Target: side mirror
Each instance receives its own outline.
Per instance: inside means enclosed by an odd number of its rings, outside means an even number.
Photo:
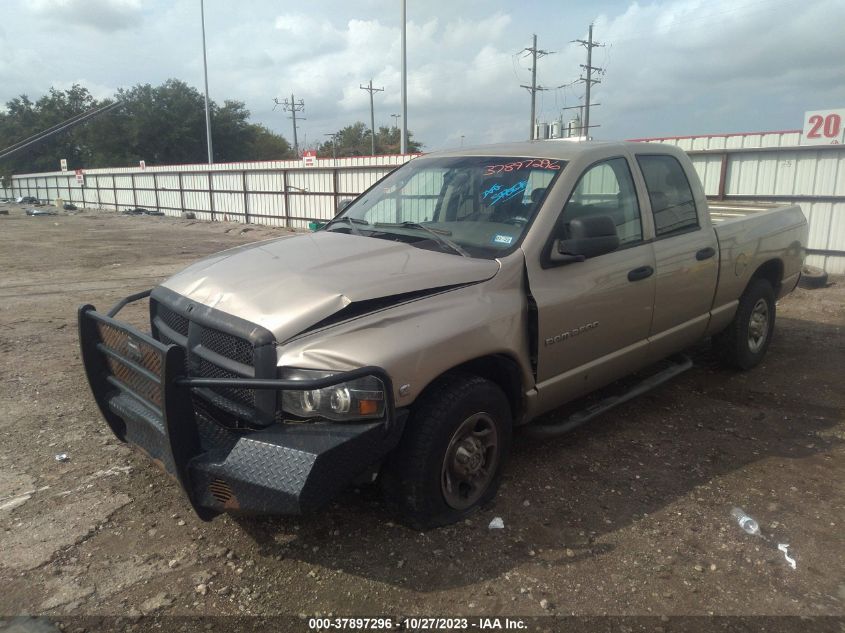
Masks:
[[[615,251],[619,245],[619,241],[614,220],[610,216],[599,215],[595,216],[586,216],[574,219],[569,224],[569,235],[568,239],[555,240],[554,247],[551,256],[551,262],[562,263],[579,262],[589,258]]]
[[[353,202],[353,199],[347,198],[339,200],[337,207],[337,214],[341,213],[344,210]]]

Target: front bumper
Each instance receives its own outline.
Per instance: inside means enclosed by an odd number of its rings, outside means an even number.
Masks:
[[[407,412],[395,410],[390,379],[381,368],[370,367],[315,380],[299,381],[253,378],[210,378],[188,376],[185,347],[165,344],[112,317],[128,302],[146,297],[149,293],[139,293],[119,303],[106,315],[97,312],[91,304],[80,307],[78,317],[82,357],[90,388],[105,420],[119,439],[138,447],[176,479],[198,515],[206,520],[223,511],[268,514],[297,514],[319,508],[384,457],[398,443]],[[218,387],[263,390],[316,389],[364,375],[377,375],[384,383],[388,399],[385,418],[368,423],[346,424],[330,423],[270,424],[260,429],[227,428],[203,414],[203,410],[194,406],[192,390]]]

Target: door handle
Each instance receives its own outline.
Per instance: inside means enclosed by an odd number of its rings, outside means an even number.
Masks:
[[[714,256],[716,252],[714,248],[710,247],[706,247],[696,252],[696,258],[699,262],[710,258]]]
[[[650,277],[654,273],[654,269],[650,266],[641,266],[643,267],[636,268],[632,270],[628,273],[628,280],[633,282],[644,279]]]

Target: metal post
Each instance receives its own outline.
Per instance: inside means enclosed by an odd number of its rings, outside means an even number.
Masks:
[[[384,91],[384,88],[378,89],[372,87],[372,79],[370,79],[368,86],[359,86],[361,89],[369,92],[370,100],[371,122],[371,155],[374,156],[376,152],[375,147],[375,143],[376,133],[374,123],[374,107],[373,96],[374,92]]]
[[[95,184],[97,204],[97,208],[102,208],[101,196],[100,192],[99,179],[99,175],[98,175],[94,177],[95,179]]]
[[[371,156],[375,156],[375,141],[376,135],[374,123],[374,101],[373,96],[374,90],[372,86],[372,79],[370,79],[369,84],[370,109],[371,113]]]
[[[720,171],[718,186],[718,194],[717,196],[718,200],[724,200],[726,195],[726,185],[728,162],[728,154],[726,153],[721,156]]]
[[[288,173],[287,169],[282,171],[283,183],[283,188],[285,212],[283,217],[284,217],[286,227],[290,227],[290,197],[288,189]]]
[[[201,10],[202,36],[203,58],[204,79],[205,89],[205,109],[206,125],[207,141],[208,163],[213,164],[213,156],[211,128],[209,100],[208,81],[207,63],[206,52],[206,43],[204,17],[204,0],[200,0]]]
[[[183,183],[182,172],[177,172],[180,197],[181,212],[186,212],[185,205],[185,199],[184,194]]]
[[[136,191],[135,178],[135,174],[130,172],[130,177],[132,192],[133,204],[136,209],[138,206],[137,195]]]
[[[160,211],[160,206],[158,186],[156,174],[155,172],[152,173],[153,181],[153,187],[155,199],[156,211]]]
[[[111,175],[114,200],[115,211],[119,210],[118,202],[118,198],[116,184],[115,174],[113,172]]]
[[[537,35],[533,34],[532,57],[532,66],[531,97],[530,122],[529,139],[532,140],[535,138],[535,132],[534,128],[535,124],[535,118],[536,94],[537,90],[536,83],[537,59]]]
[[[299,150],[297,133],[296,116],[297,109],[296,109],[295,105],[292,105],[291,111],[292,115],[293,129],[294,150],[298,159],[299,157]],[[294,104],[294,95],[292,92],[291,97],[291,104]]]
[[[208,174],[208,186],[209,194],[210,206],[211,222],[215,221],[215,208],[214,201],[213,178],[212,173],[209,169]]]
[[[408,150],[407,108],[407,59],[406,42],[407,38],[406,29],[406,0],[402,0],[401,19],[402,24],[401,29],[401,91],[402,113],[401,150],[401,154],[406,154]]]
[[[331,215],[333,216],[337,215],[337,213],[339,202],[339,172],[336,166],[333,170],[333,207]]]
[[[249,216],[249,198],[247,184],[247,173],[245,169],[242,173],[242,182],[244,202],[244,221],[247,225],[250,223]]]
[[[587,76],[585,92],[585,109],[583,125],[585,131],[584,136],[589,140],[590,122],[591,88],[593,82],[591,77],[592,71],[591,61],[593,45],[593,24],[591,23],[589,27],[588,43],[587,48],[587,65],[586,72]]]

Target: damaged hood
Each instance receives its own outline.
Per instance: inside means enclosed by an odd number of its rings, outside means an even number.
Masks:
[[[483,281],[494,276],[499,269],[498,261],[463,257],[419,249],[404,243],[339,233],[319,232],[260,242],[225,251],[199,261],[170,278],[161,285],[194,301],[236,316],[269,329],[280,343],[353,304],[428,290]]]

